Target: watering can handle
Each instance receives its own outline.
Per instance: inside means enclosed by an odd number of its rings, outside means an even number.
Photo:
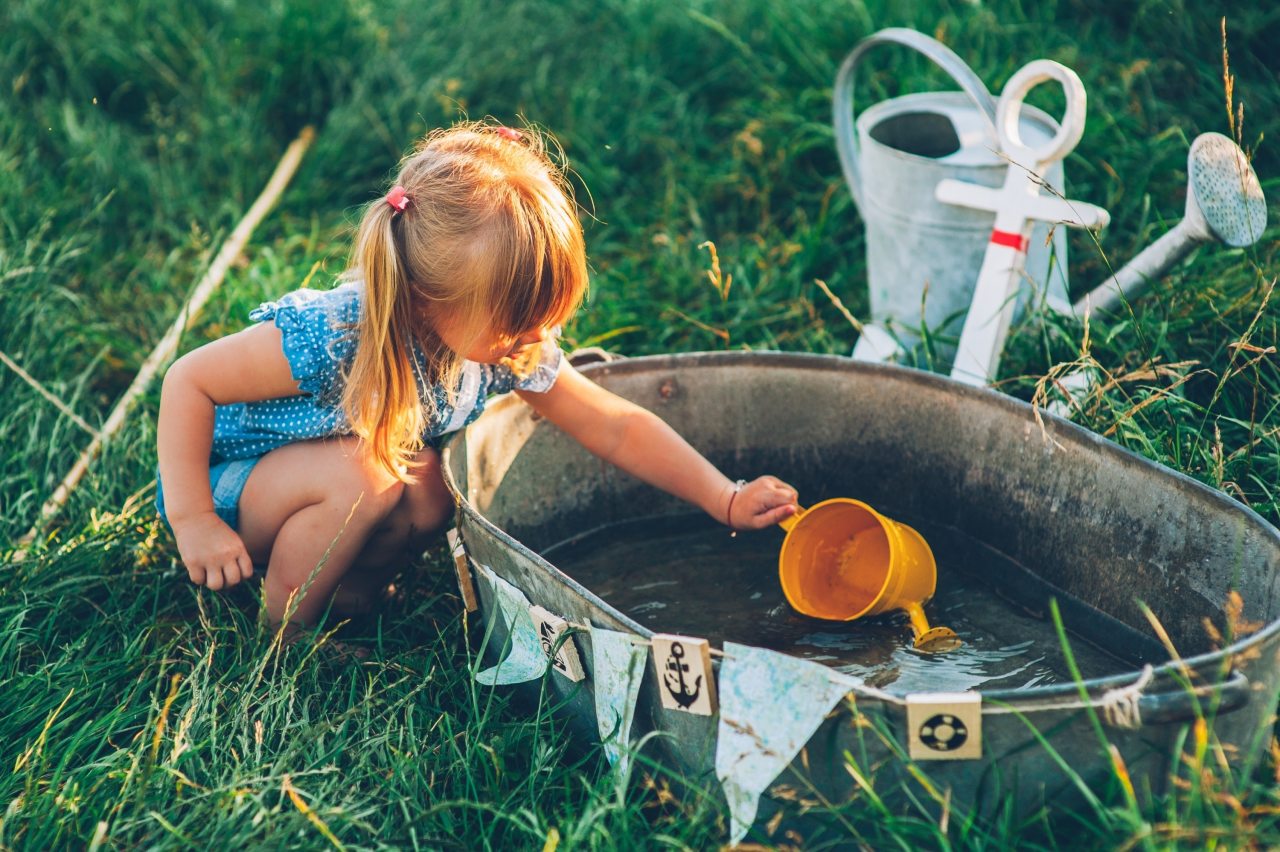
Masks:
[[[861,40],[844,60],[837,75],[833,95],[834,124],[837,149],[844,175],[859,210],[864,208],[858,160],[860,154],[853,114],[854,100],[855,67],[869,49],[882,44],[897,44],[911,48],[922,54],[948,73],[973,102],[990,127],[992,139],[996,139],[996,103],[982,81],[957,54],[933,38],[907,28],[887,28]]]
[[[797,506],[797,511],[792,515],[785,518],[777,523],[785,532],[790,532],[799,521],[806,510],[802,507]]]

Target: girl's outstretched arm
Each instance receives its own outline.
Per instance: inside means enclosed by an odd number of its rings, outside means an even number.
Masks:
[[[732,482],[657,415],[616,395],[585,378],[566,362],[562,366],[555,383],[547,393],[516,392],[525,402],[596,455],[648,483],[696,505],[716,519],[737,529],[760,529],[776,523],[797,512],[797,493],[791,486],[772,476],[761,476],[738,490]]]
[[[212,342],[184,355],[169,368],[163,383],[158,424],[158,453],[161,478],[164,484],[166,515],[174,532],[180,555],[193,582],[216,590],[236,583],[252,574],[252,562],[239,536],[216,515],[208,476],[215,404],[262,400],[296,395],[299,391],[283,352],[279,329],[272,323],[262,323]]]

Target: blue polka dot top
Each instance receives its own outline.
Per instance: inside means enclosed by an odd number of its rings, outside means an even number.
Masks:
[[[229,460],[257,457],[292,442],[352,433],[341,403],[343,384],[358,343],[357,326],[361,308],[362,282],[350,281],[328,291],[299,290],[258,306],[248,316],[256,322],[273,321],[281,332],[283,351],[301,393],[297,396],[269,400],[216,406],[212,451],[214,459]],[[464,362],[453,405],[448,404],[444,386],[427,387],[421,377],[426,374],[424,357],[415,345],[420,395],[433,394],[436,410],[422,438],[429,443],[472,422],[482,413],[488,396],[516,389],[542,393],[550,389],[557,377],[563,355],[553,339],[545,343],[539,364],[529,376],[520,380],[507,366]]]

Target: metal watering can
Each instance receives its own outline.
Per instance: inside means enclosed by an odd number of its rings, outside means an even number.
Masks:
[[[863,360],[881,360],[918,341],[921,323],[931,331],[957,336],[973,297],[995,219],[993,212],[952,205],[936,198],[936,186],[947,178],[994,188],[1003,185],[1010,162],[1002,156],[996,125],[996,102],[981,80],[953,51],[926,35],[902,27],[879,31],[859,43],[842,64],[836,79],[833,101],[836,143],[843,172],[865,225],[872,324],[866,325],[853,357]],[[869,49],[886,44],[906,45],[928,58],[953,78],[962,91],[909,94],[872,105],[854,119],[855,72]],[[1018,296],[1019,306],[1035,295],[1054,311],[1069,310],[1065,231],[1059,227],[1048,242],[1049,223],[1038,222],[1027,244],[1025,285]],[[1039,109],[1023,105],[1018,118],[1020,136],[1033,146],[1048,144],[1059,133],[1059,123]],[[1042,178],[1059,192],[1065,183],[1061,161],[1048,165]]]

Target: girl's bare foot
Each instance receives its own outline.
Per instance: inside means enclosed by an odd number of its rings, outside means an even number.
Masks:
[[[350,643],[333,639],[330,632],[322,637],[316,637],[319,652],[340,662],[358,662],[368,659],[372,653],[371,649]],[[282,637],[284,645],[292,646],[309,636],[314,636],[313,629],[290,622],[285,628]]]
[[[337,617],[352,617],[369,615],[381,609],[395,596],[396,588],[385,575],[375,576],[352,572],[342,580],[333,593],[330,612]]]

